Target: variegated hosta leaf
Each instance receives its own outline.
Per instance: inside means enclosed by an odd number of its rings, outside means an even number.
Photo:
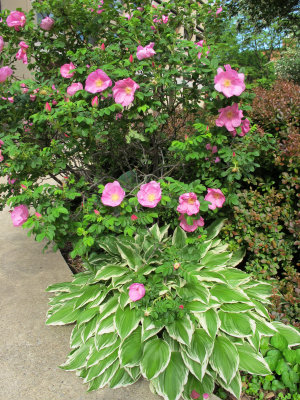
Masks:
[[[226,219],[222,218],[223,219],[219,218],[220,219],[216,219],[207,229],[207,239],[205,240],[211,240],[215,238],[218,235],[222,228],[224,224]]]
[[[77,349],[69,355],[68,360],[64,364],[60,366],[60,368],[69,371],[77,370],[86,366],[87,360],[88,357],[93,348],[93,344],[92,340],[89,340],[89,341],[84,344],[83,344]]]
[[[256,325],[256,329],[259,333],[260,335],[265,336],[273,336],[277,331],[277,330],[274,325],[257,315],[253,312],[252,312],[248,315],[253,319],[254,319]]]
[[[104,348],[108,347],[112,345],[117,341],[118,337],[117,333],[113,332],[109,332],[111,333],[105,333],[100,335],[96,334],[94,338],[94,343],[97,351],[98,351]]]
[[[221,323],[220,329],[232,336],[240,337],[244,337],[252,335],[255,328],[255,322],[245,313],[231,313],[227,312],[219,311],[218,315],[220,319]]]
[[[134,366],[136,367],[124,367],[126,371],[127,371],[134,381],[134,382],[138,380],[140,378],[141,374],[140,367],[138,366]]]
[[[200,265],[203,265],[209,268],[214,267],[226,266],[227,263],[231,256],[231,253],[229,252],[224,252],[220,254],[214,254],[214,253],[210,251],[200,260]]]
[[[201,365],[201,372],[198,368],[197,373],[201,373],[200,380],[202,379],[206,371],[206,368],[213,349],[214,343],[213,339],[206,333],[204,329],[196,329],[193,335],[192,341],[190,346],[182,346],[182,350],[186,353],[188,357]],[[194,367],[196,368],[196,364]],[[188,362],[188,360],[185,361]]]
[[[254,305],[255,307],[255,311],[262,317],[268,321],[270,321],[270,317],[268,312],[267,310],[259,301],[251,299],[251,301]]]
[[[81,333],[81,338],[83,343],[85,343],[88,339],[94,335],[96,328],[98,322],[99,316],[94,317],[94,318],[84,325],[84,328]]]
[[[260,347],[260,337],[259,333],[256,329],[253,335],[247,337],[247,339],[254,349],[258,352]]]
[[[282,335],[286,338],[287,341],[289,346],[295,346],[300,344],[300,334],[298,330],[291,326],[285,325],[284,324],[277,321],[274,321],[272,324],[275,329]]]
[[[175,320],[171,325],[166,326],[166,329],[170,336],[174,339],[183,344],[189,345],[191,341],[194,330],[194,326],[188,315],[187,314],[184,318]]]
[[[225,337],[219,336],[215,339],[212,355],[209,360],[210,364],[214,371],[216,371],[225,382],[227,384],[229,384],[236,374],[238,369],[239,361],[239,356],[236,348],[234,344]]]
[[[271,372],[267,363],[264,359],[261,354],[257,353],[250,344],[246,343],[241,344],[237,344],[235,345],[239,355],[239,369],[248,372],[252,374],[262,375],[266,375],[271,374]]]
[[[102,280],[105,281],[110,279],[114,277],[120,277],[127,273],[128,271],[127,267],[126,266],[116,265],[104,265],[96,274],[93,282],[97,282]]]
[[[223,304],[220,308],[221,311],[231,313],[239,313],[246,312],[254,308],[255,308],[255,306],[244,303],[225,303],[227,304]]]
[[[269,299],[271,295],[272,291],[272,287],[270,284],[259,281],[253,281],[245,284],[241,285],[241,287],[248,297],[249,296],[252,300],[252,298],[264,303],[270,303]]]
[[[161,330],[164,326],[163,324],[159,323],[153,323],[150,318],[146,317],[144,317],[142,323],[142,341],[144,341],[153,336]]]
[[[119,302],[118,303],[119,295],[118,293],[111,297],[104,303],[101,304],[99,309],[100,315],[100,321],[106,318],[113,313],[114,313],[118,306]]]
[[[239,399],[241,394],[242,388],[242,384],[240,374],[238,371],[236,374],[229,384],[225,383],[219,376],[217,379],[218,383],[226,390],[233,394],[237,399]]]
[[[111,314],[111,315],[101,321],[100,322],[96,329],[96,335],[101,335],[105,333],[115,332],[115,329],[114,314]]]
[[[114,315],[115,325],[118,333],[121,339],[122,340],[123,340],[138,326],[140,319],[138,311],[135,309],[131,309],[128,305],[124,310],[119,306],[116,311]]]
[[[121,387],[125,387],[134,383],[135,382],[133,378],[131,376],[126,370],[125,368],[119,368],[111,380],[109,384],[110,388],[114,388],[115,389]]]
[[[73,348],[77,348],[82,344],[81,333],[84,328],[84,326],[79,327],[78,324],[76,324],[72,331],[70,339],[70,347]]]
[[[72,286],[72,282],[60,282],[62,283],[58,283],[48,286],[46,290],[48,292],[67,292],[67,293],[71,291]]]
[[[235,268],[226,268],[221,271],[220,272],[227,281],[230,286],[235,287],[247,282],[251,279],[251,275],[248,274]]]
[[[233,288],[225,284],[216,284],[211,288],[210,292],[211,296],[215,297],[218,301],[225,303],[245,302],[247,303],[249,302],[249,298],[247,296],[243,291],[236,288]]]
[[[61,293],[50,299],[49,304],[49,305],[53,306],[58,304],[62,305],[68,301],[68,300],[73,299],[77,297],[80,297],[83,293],[83,291],[82,290],[78,290],[76,291],[64,293]]]
[[[131,244],[133,245],[125,244],[119,240],[117,242],[117,246],[119,253],[122,258],[127,264],[131,269],[136,271],[143,263],[143,260],[139,254],[135,245],[133,243]]]
[[[97,315],[99,315],[99,307],[95,307],[88,309],[84,309],[80,314],[77,320],[77,325],[80,326],[86,323],[96,316]]]
[[[169,346],[171,351],[180,351],[181,348],[179,342],[170,337],[166,330],[164,330],[163,333],[163,339],[167,342]]]
[[[227,266],[235,267],[237,265],[242,261],[245,256],[246,252],[246,250],[242,248],[240,248],[240,249],[233,253],[231,258],[230,259],[227,263]]]
[[[144,347],[144,350],[141,362],[141,371],[143,376],[149,380],[154,378],[161,374],[167,366],[169,362],[171,354],[170,348],[168,344],[163,340],[156,337],[147,341]]]
[[[105,372],[105,370],[111,366],[118,358],[118,349],[115,349],[114,351],[107,355],[108,356],[96,362],[98,363],[91,365],[93,366],[88,367],[88,373],[84,381],[88,382],[94,379]]]
[[[83,293],[77,300],[75,304],[75,308],[79,308],[92,301],[98,296],[101,289],[99,285],[97,284],[93,285],[89,285],[84,288],[84,292]]]
[[[176,227],[176,228],[173,234],[172,241],[172,245],[180,249],[182,249],[186,244],[187,235],[186,234],[180,227]]]
[[[204,377],[206,365],[204,369],[203,367],[203,363],[202,365],[189,357],[188,356],[183,350],[181,353],[182,358],[187,369],[201,382],[203,375]]]
[[[143,344],[141,340],[141,333],[142,329],[139,325],[121,344],[119,351],[119,357],[121,366],[131,367],[139,365],[141,359],[143,354]]]
[[[188,376],[188,371],[183,362],[180,352],[172,352],[169,363],[165,369],[155,380],[155,386],[159,395],[160,394],[165,400],[179,400],[183,391],[184,385],[186,384]]]
[[[112,378],[116,372],[120,367],[118,358],[114,363],[109,366],[102,374],[93,380],[90,384],[88,391],[91,391],[99,389],[105,387]]]
[[[197,300],[205,304],[207,304],[209,296],[209,290],[204,286],[199,283],[195,284],[189,283],[183,287],[178,289],[177,291],[179,295],[179,296],[187,298],[187,297],[191,297],[193,300]]]
[[[53,312],[46,322],[46,325],[63,325],[72,323],[76,321],[82,311],[74,309],[74,300],[76,300],[77,299],[73,299],[73,301],[69,301]]]
[[[199,301],[192,301],[188,303],[186,303],[186,309],[192,312],[193,313],[202,313],[208,310],[211,306],[207,304],[205,304]]]
[[[90,356],[88,360],[86,365],[87,367],[91,367],[99,362],[99,361],[104,359],[114,352],[119,348],[121,342],[119,337],[113,344],[112,344],[106,347],[101,348],[99,351],[94,350],[92,354]]]
[[[200,324],[204,329],[210,336],[210,337],[214,339],[219,329],[221,323],[218,314],[215,310],[211,308],[205,312],[197,314],[197,318]]]

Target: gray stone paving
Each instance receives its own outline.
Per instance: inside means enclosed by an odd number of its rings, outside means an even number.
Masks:
[[[96,392],[86,393],[86,387],[75,373],[60,370],[57,366],[64,362],[69,350],[69,339],[72,326],[45,327],[45,318],[48,306],[48,294],[44,291],[48,285],[58,282],[71,280],[71,273],[60,253],[54,253],[50,251],[42,252],[43,245],[27,237],[25,229],[13,227],[8,209],[0,212],[0,308],[1,312],[0,325],[0,400],[158,400],[162,398],[152,394],[146,381],[142,379],[134,385],[120,389],[104,389]]]

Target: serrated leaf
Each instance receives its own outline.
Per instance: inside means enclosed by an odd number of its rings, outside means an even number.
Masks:
[[[229,384],[236,374],[238,369],[239,361],[239,356],[236,348],[234,344],[225,337],[219,336],[215,339],[213,351],[209,361],[211,366],[220,376],[224,380],[226,384]]]
[[[149,340],[145,345],[143,354],[141,362],[141,371],[143,376],[149,380],[153,379],[163,372],[167,366],[170,360],[171,354],[170,347],[165,341],[158,338],[154,338]]]
[[[143,354],[143,344],[141,340],[141,334],[142,330],[140,326],[138,326],[137,329],[132,332],[122,343],[119,350],[119,357],[121,366],[131,367],[139,365],[139,363]]]

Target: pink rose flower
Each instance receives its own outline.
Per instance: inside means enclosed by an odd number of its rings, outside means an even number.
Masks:
[[[168,16],[162,15],[162,22],[165,24],[169,23],[168,22]]]
[[[0,162],[3,162],[4,159],[4,155],[3,157],[2,153],[0,149]]]
[[[205,41],[206,40],[201,40],[195,44],[198,45],[196,46],[203,47],[203,45]]]
[[[105,90],[112,85],[112,81],[111,80],[103,70],[99,69],[97,69],[97,70],[89,74],[86,80],[85,87],[86,92],[95,93],[101,92]]]
[[[3,144],[4,146],[4,143],[0,138],[0,149]]]
[[[218,153],[218,149],[217,146],[213,146],[212,149],[212,154],[216,153],[217,151]]]
[[[191,394],[191,398],[195,400],[199,399],[200,395],[199,393],[194,390],[193,390]]]
[[[10,103],[14,103],[14,97],[8,97],[7,99]]]
[[[54,21],[51,17],[47,16],[48,17],[43,18],[40,24],[41,29],[42,29],[46,31],[50,31],[54,23]]]
[[[244,73],[239,73],[233,69],[228,64],[223,67],[225,67],[225,71],[221,68],[217,68],[217,74],[214,79],[214,86],[217,91],[221,92],[228,98],[234,96],[238,96],[245,90],[244,77]]]
[[[105,185],[102,195],[101,200],[103,204],[108,206],[115,207],[121,204],[125,196],[125,192],[120,185],[118,181],[114,181],[113,183],[109,183]]]
[[[156,207],[156,205],[160,202],[161,198],[161,192],[160,183],[153,181],[149,182],[149,183],[141,185],[141,187],[138,193],[137,194],[138,201],[142,206],[152,208]]]
[[[13,71],[10,67],[6,66],[0,68],[0,82],[4,82],[8,77],[12,75]]]
[[[26,18],[24,13],[19,11],[12,11],[9,15],[6,20],[6,22],[9,27],[15,27],[13,28],[17,31],[19,31],[20,27],[22,27],[24,26],[26,22]]]
[[[213,210],[216,208],[220,208],[222,207],[224,202],[225,202],[225,197],[221,190],[220,189],[216,189],[208,188],[207,190],[208,192],[204,199],[205,201],[209,201],[211,204],[207,207],[209,207],[209,209]]]
[[[193,232],[200,226],[204,226],[204,220],[201,216],[198,220],[194,220],[192,225],[190,225],[188,224],[184,215],[185,214],[181,214],[179,218],[180,222],[180,226],[184,231],[189,232]]]
[[[216,157],[214,161],[216,163],[220,162],[222,160],[218,157]]]
[[[77,91],[82,90],[83,90],[83,85],[79,82],[75,82],[77,83],[72,83],[67,89],[67,94],[71,95],[70,96],[74,95]]]
[[[216,16],[222,12],[223,11],[222,7],[219,7],[216,12]]]
[[[22,225],[27,221],[29,214],[29,213],[28,209],[26,205],[20,205],[16,207],[15,207],[13,211],[11,212],[11,216],[13,224],[13,225],[17,227]]]
[[[235,103],[231,106],[228,106],[219,110],[220,115],[216,121],[216,126],[223,127],[224,125],[226,129],[230,132],[234,131],[235,128],[241,125],[241,120],[243,116],[243,111],[238,109],[238,105],[239,104]]]
[[[4,47],[4,40],[2,36],[0,36],[0,53],[1,53]]]
[[[27,55],[26,51],[29,46],[23,41],[22,40],[19,44],[20,48],[17,53],[16,56],[17,60],[22,60],[24,64],[28,64]]]
[[[61,76],[68,79],[73,77],[75,73],[76,72],[70,72],[70,71],[75,69],[75,65],[71,62],[70,64],[64,64],[60,69]]]
[[[130,285],[129,290],[129,296],[132,301],[137,301],[144,297],[145,295],[145,288],[143,284],[138,283],[134,283]]]
[[[31,101],[35,101],[36,97],[36,95],[30,95],[30,99]]]
[[[154,46],[154,42],[151,42],[151,43],[145,46],[146,47],[139,46],[137,47],[137,51],[136,55],[138,59],[139,60],[146,59],[144,58],[149,58],[156,54],[156,53],[153,48]]]
[[[115,85],[112,90],[113,92],[113,96],[116,103],[120,104],[125,107],[132,103],[134,99],[134,94],[136,90],[140,88],[140,86],[130,78],[125,78],[127,79],[120,80],[115,83]]]
[[[250,122],[247,118],[242,121],[242,131],[239,135],[240,137],[241,135],[241,137],[246,135],[250,130]]]
[[[9,177],[11,176],[8,176],[7,179],[8,184],[13,185],[16,181],[17,180]]]
[[[185,213],[189,215],[197,214],[199,212],[200,204],[195,193],[191,192],[192,193],[185,193],[179,196],[179,204],[176,210],[182,214],[186,214]]]

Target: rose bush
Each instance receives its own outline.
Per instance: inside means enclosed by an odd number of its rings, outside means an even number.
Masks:
[[[267,301],[269,287],[233,268],[241,258],[241,253],[231,255],[215,236],[221,225],[206,228],[216,215],[238,202],[236,190],[243,175],[256,168],[259,152],[247,145],[248,136],[256,130],[247,117],[251,95],[246,90],[244,73],[225,64],[225,72],[218,64],[217,44],[201,41],[202,27],[212,18],[220,18],[221,8],[210,3],[202,5],[184,0],[171,1],[155,6],[138,1],[118,2],[86,0],[33,1],[33,9],[25,15],[22,11],[2,11],[0,88],[1,128],[0,172],[8,181],[0,186],[2,208],[7,204],[13,208],[12,219],[15,225],[25,227],[39,241],[55,242],[54,250],[71,243],[71,257],[81,256],[87,271],[70,283],[54,285],[50,290],[62,292],[51,301],[48,324],[77,323],[72,335],[73,351],[64,369],[77,370],[94,390],[107,384],[116,387],[133,383],[142,373],[165,399],[191,398],[212,391],[215,381],[235,395],[240,394],[241,387],[238,369],[264,374],[270,372],[259,352],[260,335],[272,335],[283,327],[263,322],[269,317],[258,301]],[[187,113],[191,116],[185,131],[192,127],[196,134],[182,138],[173,116]],[[16,60],[27,65],[33,78],[19,80],[15,67]],[[149,354],[163,354],[151,367]],[[36,24],[35,13],[42,14],[43,19]],[[286,327],[293,340],[297,332]],[[167,237],[167,225],[174,236]],[[188,239],[179,227],[190,233]],[[273,147],[266,140],[266,151]],[[240,312],[242,322],[235,320]],[[174,372],[179,380],[174,384]]]

